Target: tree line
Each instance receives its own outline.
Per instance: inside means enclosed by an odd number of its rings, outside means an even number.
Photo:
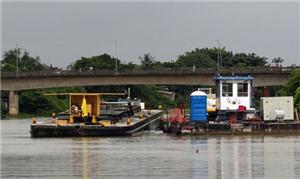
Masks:
[[[179,55],[177,59],[172,61],[162,61],[158,60],[148,52],[138,58],[141,64],[136,64],[132,62],[124,62],[117,58],[106,53],[89,57],[82,57],[69,64],[67,69],[72,70],[85,70],[90,68],[99,69],[104,69],[115,70],[117,61],[118,70],[128,69],[132,70],[137,69],[174,68],[201,68],[253,67],[262,67],[270,65],[266,57],[261,57],[253,53],[234,53],[223,48],[197,48]],[[67,100],[62,97],[54,97],[44,96],[43,93],[54,92],[121,92],[126,91],[130,86],[133,96],[139,98],[146,103],[149,108],[157,108],[158,104],[166,108],[173,107],[182,102],[188,104],[190,92],[197,89],[198,86],[173,86],[137,85],[126,85],[124,86],[99,86],[85,87],[59,88],[32,90],[28,90],[20,92],[20,112],[27,113],[44,115],[49,114],[53,111],[61,111],[67,109]],[[32,57],[27,50],[22,51],[19,47],[5,52],[1,61],[1,71],[14,71],[18,70],[20,72],[49,70],[57,68],[51,65],[43,63],[38,56]],[[297,93],[293,92],[295,86],[300,85],[290,82],[282,88],[281,93],[291,95],[296,94],[296,104],[300,103],[300,89],[296,89]],[[174,101],[170,99],[158,92],[160,90],[169,90],[176,93],[176,97]],[[284,60],[280,57],[271,60],[275,64],[281,64]],[[1,94],[2,99],[7,97],[8,93],[2,91]],[[1,114],[5,114],[8,111],[2,105]],[[297,72],[295,78],[300,75]]]
[[[67,68],[73,70],[77,70],[90,68],[90,67],[102,69],[115,69],[117,63],[118,69],[141,69],[164,68],[182,68],[189,67],[204,68],[225,67],[262,67],[269,64],[266,57],[261,57],[253,53],[234,53],[225,49],[225,47],[221,48],[217,48],[197,48],[191,51],[186,52],[178,56],[177,60],[165,61],[158,60],[149,53],[146,53],[142,56],[138,57],[140,64],[136,64],[132,62],[122,62],[121,60],[106,53],[100,55],[88,57],[82,57],[69,64]],[[38,56],[34,57],[30,56],[28,51],[21,52],[21,48],[16,48],[5,52],[1,61],[1,71],[16,71],[18,67],[19,72],[31,71],[48,70],[53,66],[42,63]],[[282,63],[284,59],[280,58],[272,62]]]

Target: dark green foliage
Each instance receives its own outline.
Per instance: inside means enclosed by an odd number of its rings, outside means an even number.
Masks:
[[[153,56],[150,55],[150,53],[145,53],[143,57],[139,57],[139,58],[141,62],[141,68],[144,69],[152,69],[154,66],[156,62]]]
[[[280,91],[281,96],[282,95],[289,96],[294,96],[294,103],[296,107],[300,108],[300,69],[297,69],[291,74],[287,82],[282,88]]]
[[[8,108],[5,107],[3,102],[1,102],[1,118],[4,118],[8,111]]]
[[[176,62],[177,66],[184,67],[193,67],[195,64],[195,67],[203,68],[208,67],[215,67],[216,65],[215,61],[212,58],[209,53],[206,52],[205,49],[201,49],[195,48],[197,49],[190,51],[192,52],[186,52],[184,55],[180,55]]]
[[[68,67],[68,69],[77,70],[87,70],[91,67],[93,67],[94,70],[114,70],[116,67],[116,60],[117,62],[118,70],[132,70],[138,68],[138,65],[134,64],[133,62],[125,63],[120,61],[120,60],[105,53],[103,54],[98,56],[86,57],[80,57],[82,58],[75,61],[75,62],[70,64]]]
[[[161,68],[179,68],[178,63],[177,65],[174,61],[166,62],[158,62],[160,61],[156,62],[155,66],[157,66]]]
[[[169,109],[167,108],[176,106],[175,102],[170,100],[170,99],[159,93],[158,90],[160,90],[159,87],[152,85],[138,85],[134,86],[131,86],[131,97],[141,99],[141,101],[145,102],[146,108],[149,109],[157,109],[159,105],[161,105],[163,109]]]
[[[23,91],[19,96],[20,112],[35,114],[39,113],[42,110],[49,110],[49,108],[53,108],[52,104],[45,98],[40,90],[29,90],[27,91]]]
[[[3,57],[3,58],[1,61],[1,70],[4,71],[16,71],[17,69],[17,53],[18,55],[18,70],[19,72],[34,71],[44,70],[46,68],[45,65],[41,64],[40,59],[39,57],[31,57],[27,51],[22,52],[20,48],[12,50],[5,51]]]
[[[4,118],[8,111],[8,92],[4,91],[1,91],[1,118]]]
[[[275,63],[277,67],[280,63],[281,65],[284,61],[285,60],[280,57],[276,57],[278,58],[274,58],[272,61],[272,63]]]
[[[19,95],[20,112],[25,113],[33,114],[48,115],[48,116],[53,112],[59,112],[67,110],[69,105],[69,101],[68,96],[46,96],[43,94],[50,93],[59,93],[80,92],[85,92],[85,89],[81,87],[73,87],[71,88],[54,88],[50,89],[32,90],[22,91]]]
[[[120,60],[113,57],[105,53],[106,54],[98,55],[100,56],[84,57],[80,57],[82,58],[78,60],[72,65],[72,69],[78,70],[81,69],[88,69],[91,67],[92,67],[96,69],[115,69],[116,61],[116,59],[118,64],[120,64],[121,61]]]
[[[258,56],[254,53],[249,54],[241,53],[235,53],[232,60],[233,66],[231,67],[264,67],[267,63],[267,58],[265,57],[260,57]]]
[[[138,68],[138,65],[137,65],[132,62],[127,63],[129,64],[123,63],[119,64],[118,69],[121,70],[125,69],[126,70],[133,70]]]
[[[184,67],[191,67],[194,65],[197,67],[216,67],[218,63],[218,61],[220,61],[220,67],[262,67],[266,65],[267,63],[267,58],[265,57],[260,57],[253,53],[245,54],[247,53],[239,53],[233,54],[233,52],[231,51],[226,51],[224,47],[220,49],[213,47],[215,48],[208,49],[210,48],[201,48],[203,49],[195,48],[197,49],[190,51],[192,52],[187,52],[183,55],[180,55],[176,62],[177,66]],[[218,58],[218,54],[220,54],[220,56],[218,60]]]

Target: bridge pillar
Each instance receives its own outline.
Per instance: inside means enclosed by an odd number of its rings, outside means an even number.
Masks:
[[[270,96],[270,92],[268,87],[266,86],[264,86],[263,89],[263,95],[261,96],[265,97],[269,97]]]
[[[15,91],[11,90],[10,92],[9,90],[9,115],[14,116],[14,115],[18,115],[19,111],[19,99],[17,91]]]

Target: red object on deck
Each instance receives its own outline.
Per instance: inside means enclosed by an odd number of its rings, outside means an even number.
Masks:
[[[246,110],[246,106],[240,105],[238,107],[239,112],[240,111],[245,111]]]
[[[183,123],[187,122],[187,118],[184,116],[183,111],[182,109],[178,108],[172,108],[174,109],[169,109],[168,114],[168,118],[161,119],[164,121],[167,121],[173,123]]]

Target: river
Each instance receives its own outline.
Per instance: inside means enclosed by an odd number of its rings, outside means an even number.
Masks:
[[[182,136],[180,137],[164,134],[158,131],[146,131],[134,137],[105,137],[83,138],[47,138],[31,139],[29,131],[31,120],[22,119],[24,120],[1,120],[1,178],[9,178],[13,179],[24,178],[80,178],[84,179],[105,178],[136,178],[140,179],[145,178],[176,178],[180,179],[189,178],[278,178],[282,179],[291,178],[300,178],[300,136],[208,136]]]

